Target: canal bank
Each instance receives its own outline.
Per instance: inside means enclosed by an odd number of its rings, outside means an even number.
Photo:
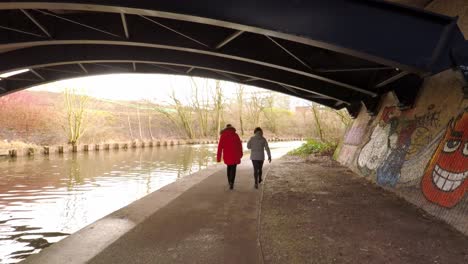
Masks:
[[[43,146],[35,145],[30,145],[26,143],[16,143],[16,145],[20,145],[22,147],[17,146],[13,147],[13,143],[11,147],[0,147],[0,159],[15,159],[19,157],[24,157],[28,158],[40,156],[47,157],[50,155],[60,155],[95,152],[105,151],[117,151],[122,150],[151,148],[168,147],[183,145],[202,145],[217,144],[217,140],[213,139],[194,139],[190,140],[180,139],[170,139],[168,140],[148,140],[146,141],[138,140],[126,142],[114,142],[90,144],[80,144],[72,145],[68,144],[62,145]],[[303,138],[275,138],[268,139],[271,142],[298,141],[303,141]],[[244,139],[242,140],[244,143],[248,141]]]
[[[285,156],[265,168],[268,173],[266,180],[259,190],[254,189],[250,163],[245,161],[239,167],[234,191],[230,191],[226,183],[224,165],[218,165],[172,184],[91,225],[36,255],[31,256],[23,263],[252,263],[465,263],[468,259],[468,238],[448,225],[425,214],[420,210],[389,192],[383,192],[377,187],[358,177],[346,168],[327,158],[304,160]]]

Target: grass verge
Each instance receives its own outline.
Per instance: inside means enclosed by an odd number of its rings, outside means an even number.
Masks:
[[[305,143],[298,148],[295,149],[287,153],[290,155],[297,156],[302,156],[304,157],[312,154],[322,156],[332,156],[337,146],[337,143],[333,142],[323,142],[318,140],[312,139],[308,139]]]

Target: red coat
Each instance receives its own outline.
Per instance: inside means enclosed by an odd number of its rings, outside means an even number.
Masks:
[[[219,141],[217,155],[217,161],[220,162],[221,160],[221,156],[223,156],[224,163],[227,165],[231,165],[240,164],[243,153],[242,143],[239,137],[234,128],[226,128],[222,133]]]

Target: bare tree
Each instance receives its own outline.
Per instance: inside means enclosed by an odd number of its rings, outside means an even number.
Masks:
[[[139,107],[140,109],[139,105],[136,106],[137,112],[138,122],[139,128],[140,140],[144,139],[143,138],[142,134],[142,130],[141,121]]]
[[[262,110],[267,121],[267,126],[271,132],[275,134],[278,132],[277,129],[277,116],[274,109],[275,105],[275,100],[273,92],[269,92],[267,96],[263,100],[265,105],[262,109]]]
[[[316,105],[312,103],[311,105],[311,109],[314,115],[314,117],[316,124],[319,135],[321,141],[324,141],[323,132],[320,119],[319,116],[319,112]]]
[[[175,107],[180,124],[181,127],[189,139],[193,139],[195,136],[193,129],[193,120],[192,109],[183,105],[181,101],[176,97],[174,90],[173,91],[171,97],[172,100],[174,104],[173,106]]]
[[[244,94],[244,86],[241,84],[240,83],[236,91],[236,97],[239,110],[239,122],[241,134],[241,136],[244,136],[243,116],[243,112]]]
[[[192,105],[198,117],[199,123],[200,136],[204,138],[208,136],[208,124],[209,104],[209,100],[208,96],[209,92],[208,80],[206,78],[204,81],[204,87],[199,88],[198,84],[196,82],[192,76],[191,78],[191,82],[193,93]]]
[[[153,140],[154,139],[152,131],[151,115],[152,114],[148,111],[147,115],[148,119],[148,129],[151,140]]]
[[[342,109],[340,110],[333,110],[334,113],[339,116],[343,124],[347,127],[351,124],[352,120],[351,116],[348,114],[346,110]]]
[[[66,131],[69,144],[76,145],[79,140],[83,135],[85,131],[86,127],[85,121],[87,112],[87,108],[89,100],[89,96],[80,94],[74,89],[68,89],[68,88],[64,90],[64,95],[66,111],[67,126],[63,126]]]
[[[248,99],[248,101],[246,105],[247,115],[251,123],[251,127],[259,126],[261,114],[264,108],[263,103],[263,99],[260,94],[260,93],[256,92],[252,92],[254,93],[251,93]]]
[[[130,138],[133,139],[133,135],[130,119],[129,106],[127,109],[127,116],[128,126],[129,130]]]
[[[220,81],[216,80],[215,84],[216,84],[215,88],[215,92],[213,100],[214,102],[214,108],[216,120],[216,133],[218,139],[219,137],[219,133],[221,129],[221,123],[223,107],[223,94],[222,96]]]

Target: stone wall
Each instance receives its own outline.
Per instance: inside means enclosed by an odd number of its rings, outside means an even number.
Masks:
[[[337,160],[359,174],[381,186],[396,193],[431,214],[449,223],[462,232],[468,235],[468,168],[468,100],[463,100],[462,81],[458,73],[448,70],[426,79],[413,108],[401,112],[396,106],[398,102],[391,92],[382,98],[378,115],[370,117],[364,107],[346,133],[336,156]],[[460,28],[468,35],[468,4],[465,0],[455,1],[434,1],[427,9],[452,16],[459,15]]]

